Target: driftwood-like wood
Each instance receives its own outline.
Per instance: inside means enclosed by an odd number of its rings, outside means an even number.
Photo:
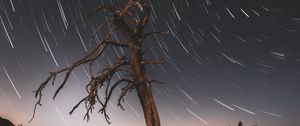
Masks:
[[[112,16],[97,29],[93,35],[93,39],[102,28],[106,26],[113,30],[107,33],[103,40],[92,50],[86,55],[69,66],[55,72],[51,72],[47,79],[43,82],[35,92],[35,96],[38,100],[34,107],[33,115],[30,121],[35,117],[37,106],[41,106],[41,101],[44,89],[50,83],[55,84],[55,80],[58,75],[63,75],[64,79],[55,92],[53,97],[53,101],[58,94],[64,87],[74,69],[82,65],[88,65],[89,67],[90,80],[86,87],[87,95],[78,102],[69,113],[72,114],[81,104],[85,104],[86,112],[83,118],[89,121],[90,115],[97,105],[101,106],[97,113],[103,114],[108,124],[112,123],[111,122],[106,110],[112,95],[116,87],[121,87],[121,93],[119,96],[117,105],[124,110],[122,103],[127,93],[134,89],[137,91],[138,97],[142,107],[146,124],[148,126],[160,126],[160,121],[159,116],[152,93],[151,87],[153,83],[163,83],[157,80],[149,80],[146,75],[145,65],[150,64],[161,64],[166,62],[164,61],[159,61],[145,60],[144,55],[149,45],[144,46],[146,37],[153,35],[166,35],[169,33],[163,32],[158,32],[154,31],[145,33],[144,29],[148,22],[151,12],[149,2],[142,2],[138,0],[128,0],[121,9],[110,6],[100,6],[91,12],[87,17],[89,17],[100,11],[108,12]],[[103,56],[104,51],[106,50],[108,46],[115,46],[117,47],[126,48],[128,54],[116,58],[116,59],[111,66],[100,70],[97,75],[93,72],[93,63],[98,59]],[[112,35],[114,32],[123,35],[124,41],[116,40]],[[128,76],[123,76],[118,80],[113,80],[113,77],[119,72],[127,75]],[[99,96],[100,92],[104,94],[104,101]]]

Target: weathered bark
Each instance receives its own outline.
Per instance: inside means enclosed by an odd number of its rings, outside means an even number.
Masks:
[[[134,73],[134,77],[135,87],[137,91],[139,100],[142,107],[146,124],[146,126],[160,126],[160,123],[159,114],[156,107],[154,99],[152,94],[151,85],[147,79],[146,74],[145,67],[143,63],[142,65],[143,58],[143,54],[140,46],[138,41],[132,40],[130,45],[129,48],[130,51],[132,68],[131,68]]]
[[[139,99],[142,106],[145,120],[147,126],[160,126],[160,123],[159,114],[156,107],[154,99],[152,94],[150,85],[147,83],[142,83],[141,86],[138,86],[137,89]]]

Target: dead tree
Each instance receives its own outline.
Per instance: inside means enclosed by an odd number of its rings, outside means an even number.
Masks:
[[[63,89],[73,70],[82,65],[88,65],[89,69],[90,79],[86,86],[87,95],[78,102],[68,114],[72,114],[81,104],[85,104],[86,112],[83,118],[88,121],[92,112],[97,104],[101,108],[97,111],[103,115],[109,125],[111,122],[106,110],[112,95],[116,87],[121,87],[121,94],[119,95],[117,105],[124,110],[122,103],[126,94],[134,89],[137,91],[138,97],[143,110],[145,121],[147,126],[160,126],[160,121],[159,116],[151,90],[152,84],[158,84],[162,82],[155,80],[151,80],[146,77],[145,65],[150,64],[161,64],[165,61],[144,60],[144,56],[151,43],[145,41],[148,36],[155,35],[159,36],[168,34],[165,32],[160,32],[154,31],[146,32],[145,28],[148,22],[151,12],[150,1],[144,2],[137,0],[127,0],[122,7],[118,9],[112,6],[100,6],[91,12],[87,17],[93,15],[100,10],[110,15],[110,18],[99,27],[93,35],[93,39],[103,27],[108,27],[114,30],[109,31],[99,44],[85,56],[69,66],[55,72],[51,72],[47,79],[43,82],[35,92],[35,96],[38,100],[35,105],[32,120],[35,115],[37,106],[41,106],[41,100],[43,91],[48,84],[52,81],[52,85],[55,85],[55,80],[58,75],[63,75],[64,79],[55,92],[53,97],[53,101],[59,92]],[[108,46],[114,46],[124,48],[128,51],[123,56],[117,57],[113,64],[109,67],[98,70],[98,74],[95,75],[93,66],[94,62],[102,56]],[[113,34],[121,34],[124,40],[118,40],[113,37]],[[120,79],[116,80],[111,79],[118,73],[124,73]],[[100,99],[99,93],[104,93],[104,98]],[[104,91],[100,91],[101,88]]]

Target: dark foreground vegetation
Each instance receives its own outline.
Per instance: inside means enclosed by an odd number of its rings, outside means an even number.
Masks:
[[[1,117],[0,118],[0,126],[14,126],[14,124],[8,120]]]

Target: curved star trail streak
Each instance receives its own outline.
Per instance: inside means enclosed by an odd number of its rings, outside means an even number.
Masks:
[[[208,125],[208,122],[204,120],[197,115],[195,113],[188,109],[186,109],[186,110],[198,119],[204,123]]]
[[[11,78],[8,73],[4,65],[2,65],[2,67],[9,81],[13,88],[20,100],[21,100],[21,96],[16,88],[14,83],[11,79]]]
[[[5,25],[1,16],[0,15],[0,19],[4,30],[7,38],[12,48],[14,48],[14,46],[12,42],[11,38],[7,30]]]
[[[265,111],[261,111],[261,112],[266,114],[269,115],[277,117],[283,117],[280,115],[269,112]]]
[[[246,109],[234,104],[232,104],[233,106],[237,108],[246,112],[254,115],[255,113]]]
[[[233,111],[235,111],[235,110],[222,102],[214,98],[213,100],[223,106]]]

